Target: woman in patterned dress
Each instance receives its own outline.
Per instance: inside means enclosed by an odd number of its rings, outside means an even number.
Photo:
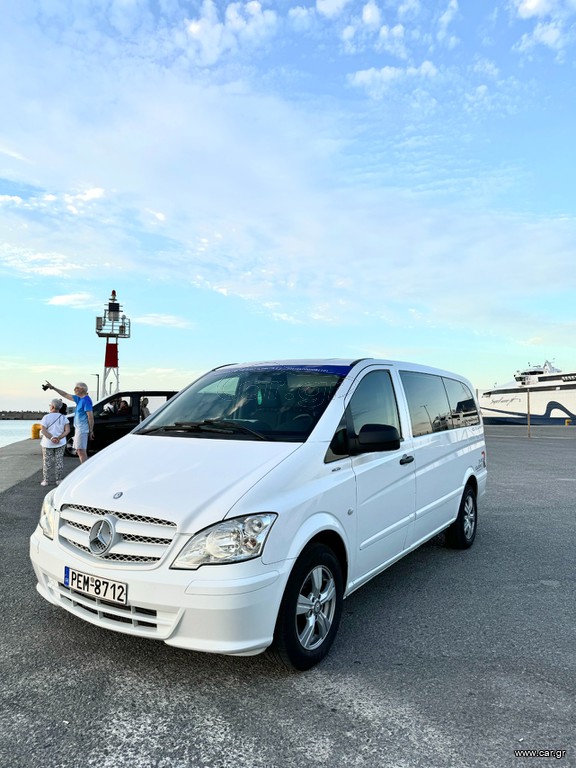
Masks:
[[[67,436],[70,430],[68,418],[60,412],[62,405],[62,399],[55,398],[50,403],[50,411],[41,419],[41,431],[42,437],[41,441],[43,464],[43,478],[41,482],[41,486],[47,486],[49,482],[49,476],[54,471],[56,485],[58,485],[62,477],[64,465],[64,452]]]

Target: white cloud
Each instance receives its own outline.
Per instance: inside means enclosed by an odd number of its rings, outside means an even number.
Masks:
[[[538,23],[534,31],[533,36],[534,41],[542,44],[554,49],[560,49],[564,44],[564,31],[558,23],[551,22],[550,24]]]
[[[493,103],[489,89],[487,85],[483,84],[478,86],[473,90],[465,94],[464,106],[467,111],[472,112],[480,110],[484,112],[490,111]]]
[[[394,325],[403,323],[408,307],[417,308],[427,320],[440,325],[455,322],[459,312],[465,313],[469,321],[487,329],[495,327],[489,313],[494,305],[512,306],[520,296],[537,295],[545,282],[549,291],[556,290],[569,270],[576,238],[576,227],[573,222],[567,226],[559,220],[537,221],[491,214],[462,213],[454,209],[442,210],[395,201],[392,194],[351,194],[339,200],[335,196],[326,210],[316,204],[309,212],[317,224],[298,251],[283,250],[280,241],[275,273],[271,273],[264,258],[259,258],[250,270],[242,270],[233,262],[221,263],[217,274],[207,265],[202,269],[200,284],[223,295],[240,297],[268,308],[276,318],[292,323],[314,318],[321,323],[343,323],[360,311],[374,317],[383,310],[378,297],[385,286],[395,286],[382,319]],[[510,286],[509,281],[480,283],[474,287],[474,307],[461,291],[460,280],[452,280],[454,267],[458,274],[474,274],[480,262],[484,273],[499,273],[502,252],[507,254],[507,270],[520,269],[523,264],[530,264],[522,285]],[[536,256],[544,249],[554,255],[554,273],[558,279],[550,281],[550,265]],[[353,268],[354,278],[350,279],[350,245],[354,245]],[[328,269],[324,254],[330,254]]]
[[[538,22],[532,32],[523,35],[516,47],[517,50],[524,52],[529,51],[538,45],[541,45],[555,51],[559,52],[568,45],[569,39],[561,23],[552,21],[547,23],[543,22]]]
[[[30,161],[18,152],[8,147],[0,145],[0,154],[20,161],[29,163]]]
[[[42,250],[17,244],[12,244],[8,238],[9,230],[5,235],[5,242],[0,245],[0,266],[17,276],[27,277],[31,276],[52,277],[65,277],[73,273],[78,274],[86,268],[82,265],[73,263],[63,254],[55,250]],[[19,232],[10,222],[9,226],[17,233],[21,242],[26,242],[28,233],[26,229]],[[44,241],[50,240],[50,233],[44,233]]]
[[[351,0],[316,0],[316,10],[322,15],[331,18],[337,17]]]
[[[372,27],[376,27],[380,25],[381,21],[381,13],[377,4],[372,0],[371,0],[362,7],[362,21],[365,26]]]
[[[408,52],[405,43],[405,29],[402,24],[398,24],[391,28],[385,25],[380,28],[378,38],[376,45],[377,50],[384,50],[392,55],[402,59],[408,58]]]
[[[412,18],[417,17],[421,10],[421,5],[420,0],[403,0],[398,6],[397,14],[399,19],[406,18]]]
[[[576,39],[574,20],[576,13],[576,0],[512,0],[512,7],[517,17],[523,21],[536,20],[536,24],[532,30],[523,34],[519,42],[514,46],[515,50],[522,52],[530,52],[537,46],[542,46],[556,52],[558,61],[563,61],[565,49],[572,45]]]
[[[477,61],[476,61],[472,68],[472,71],[480,75],[489,77],[491,79],[496,79],[499,75],[499,71],[497,66],[491,61],[487,59],[483,58]]]
[[[355,53],[357,49],[355,43],[357,29],[351,24],[346,26],[343,30],[341,34],[341,38],[344,44],[344,50],[348,53]]]
[[[259,46],[271,37],[275,30],[278,16],[274,10],[263,10],[261,3],[254,0],[245,3],[237,2],[228,4],[225,9],[223,22],[221,21],[218,9],[214,0],[203,0],[199,17],[189,20],[187,26],[193,61],[201,66],[208,66],[218,63],[224,54],[238,51],[245,47],[249,49],[254,46]]]
[[[306,31],[312,28],[315,20],[315,12],[313,8],[308,8],[300,6],[292,8],[288,11],[288,18],[289,20],[297,31]]]
[[[134,318],[132,322],[136,324],[169,327],[187,329],[193,327],[193,324],[188,321],[173,315],[167,315],[150,313],[146,315]]]
[[[59,196],[51,193],[43,193],[31,196],[25,199],[19,195],[0,195],[0,204],[12,202],[30,210],[45,210],[49,208],[55,209],[62,201],[66,207],[73,208],[78,212],[77,206],[84,207],[83,204],[100,198],[104,195],[104,191],[100,189],[91,189],[84,193],[65,193]]]
[[[165,222],[166,220],[166,216],[162,212],[156,211],[150,209],[146,209],[146,213],[150,214],[155,220],[161,222]]]
[[[89,189],[83,193],[79,193],[75,196],[76,200],[82,201],[84,202],[100,198],[104,196],[104,190],[100,188]]]
[[[437,40],[452,48],[459,42],[457,37],[448,33],[448,29],[450,25],[454,20],[458,14],[459,8],[457,0],[449,0],[448,6],[439,18],[437,36],[436,34]]]
[[[356,87],[363,88],[373,98],[377,99],[382,97],[391,84],[410,78],[423,79],[433,79],[439,73],[433,62],[425,61],[418,67],[410,66],[405,68],[386,66],[380,69],[372,68],[365,70],[358,71],[349,76],[349,80],[350,84]]]
[[[53,306],[64,306],[83,309],[94,305],[94,299],[89,293],[75,293],[73,294],[61,295],[55,296],[47,300],[46,299],[46,304]]]
[[[525,19],[537,16],[539,17],[548,15],[556,9],[558,3],[554,0],[513,0],[513,6],[516,10],[519,17]]]

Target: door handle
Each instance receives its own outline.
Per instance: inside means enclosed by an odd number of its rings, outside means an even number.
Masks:
[[[402,465],[408,464],[414,461],[414,456],[410,455],[404,454],[400,460],[399,463]]]

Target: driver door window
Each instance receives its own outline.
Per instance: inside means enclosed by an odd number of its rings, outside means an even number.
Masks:
[[[395,427],[401,436],[401,429],[396,399],[389,371],[372,371],[364,377],[353,394],[344,416],[336,431],[325,458],[325,462],[332,462],[349,455],[349,437],[356,437],[364,425],[369,424],[389,425]]]
[[[356,389],[348,406],[351,426],[355,436],[359,434],[361,428],[367,424],[376,424],[393,426],[401,433],[398,411],[394,390],[389,372],[385,371],[373,371],[365,376]]]

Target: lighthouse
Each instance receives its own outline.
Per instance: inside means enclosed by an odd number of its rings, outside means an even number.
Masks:
[[[116,291],[112,290],[111,294],[102,316],[96,317],[96,332],[99,337],[106,339],[106,344],[102,390],[102,395],[119,391],[119,363],[118,344],[120,338],[130,338],[130,320],[122,312],[122,308],[117,299]],[[110,379],[109,389],[107,385],[108,379]]]

